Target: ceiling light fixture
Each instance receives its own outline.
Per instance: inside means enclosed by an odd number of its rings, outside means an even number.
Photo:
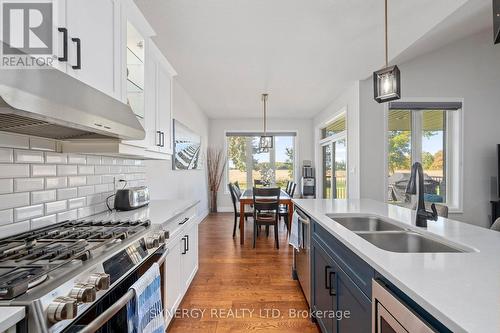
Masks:
[[[401,87],[400,72],[398,67],[394,65],[389,67],[388,62],[388,3],[387,5],[388,0],[385,0],[385,68],[384,68],[373,73],[374,93],[374,98],[378,103],[382,103],[402,98],[401,97]]]
[[[273,148],[273,137],[267,135],[267,108],[268,94],[262,94],[263,108],[263,135],[260,137],[258,150],[260,153],[264,153],[269,152],[269,150]]]

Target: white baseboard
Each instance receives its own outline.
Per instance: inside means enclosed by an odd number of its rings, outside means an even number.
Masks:
[[[209,214],[209,210],[207,209],[203,211],[198,215],[197,224],[198,222],[198,224],[204,221],[205,219]]]
[[[234,211],[233,207],[218,207],[217,210],[218,208],[218,212],[234,212]]]

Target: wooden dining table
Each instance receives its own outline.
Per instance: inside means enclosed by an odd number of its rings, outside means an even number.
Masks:
[[[240,244],[244,245],[245,223],[245,205],[253,205],[253,189],[248,189],[244,191],[239,199],[240,205]],[[279,202],[282,205],[288,205],[288,230],[290,230],[290,226],[292,219],[294,205],[291,197],[285,191],[281,190]]]

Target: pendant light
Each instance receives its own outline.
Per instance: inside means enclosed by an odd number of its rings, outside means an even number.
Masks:
[[[262,94],[263,108],[263,134],[260,138],[258,151],[261,153],[269,152],[269,150],[273,148],[273,137],[267,135],[267,108],[268,94]]]
[[[374,98],[378,103],[382,103],[402,98],[401,97],[401,85],[400,72],[398,66],[389,66],[388,63],[388,3],[387,5],[388,0],[385,0],[385,68],[384,68],[373,73],[374,93]]]

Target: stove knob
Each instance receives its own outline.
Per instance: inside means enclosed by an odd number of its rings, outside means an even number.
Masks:
[[[69,297],[58,297],[52,301],[49,305],[47,310],[47,314],[49,322],[54,323],[64,320],[72,319],[76,317],[77,313],[77,300],[73,298]]]
[[[89,277],[88,282],[89,284],[94,286],[97,290],[105,290],[109,289],[110,285],[110,275],[105,273],[94,273]]]
[[[95,301],[96,297],[96,290],[93,285],[89,284],[83,284],[79,283],[81,284],[76,284],[71,291],[69,295],[72,298],[76,299],[78,302],[83,303],[89,303]]]
[[[152,236],[153,237],[147,237],[146,240],[146,247],[147,249],[151,249],[159,246],[159,242],[158,238],[156,238]]]

